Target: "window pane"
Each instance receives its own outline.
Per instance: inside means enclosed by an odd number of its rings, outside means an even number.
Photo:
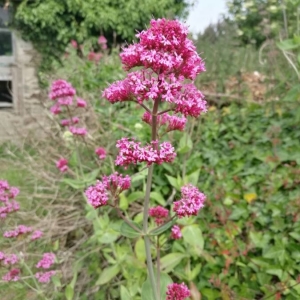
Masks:
[[[10,81],[0,81],[0,107],[2,106],[1,103],[11,103],[13,102],[12,93],[12,82]]]
[[[12,56],[13,52],[12,41],[12,33],[8,31],[0,31],[0,56]]]
[[[6,9],[3,9],[1,6],[0,8],[0,28],[2,28],[6,27],[8,22],[10,18],[10,10]]]

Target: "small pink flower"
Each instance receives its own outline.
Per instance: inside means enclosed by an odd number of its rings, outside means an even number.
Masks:
[[[165,223],[167,216],[168,218],[169,212],[169,211],[161,206],[157,206],[149,209],[149,214],[150,216],[155,218],[155,222],[157,225],[161,225]]]
[[[59,80],[53,81],[49,95],[49,98],[53,100],[56,100],[61,98],[70,97],[74,96],[76,93],[76,91],[70,83],[64,80]]]
[[[21,278],[19,278],[20,273],[20,269],[11,269],[9,272],[2,277],[2,280],[7,282],[12,281],[17,281]]]
[[[3,262],[4,265],[7,266],[13,265],[18,263],[19,261],[19,259],[17,255],[15,254],[6,254],[8,255],[4,255]]]
[[[106,44],[107,43],[107,39],[102,35],[100,36],[99,36],[98,40],[98,44],[102,45],[100,44]]]
[[[57,104],[61,106],[71,106],[73,102],[73,97],[68,96],[66,97],[58,98],[57,100]]]
[[[122,174],[118,174],[118,172],[116,172],[108,176],[103,176],[103,181],[102,181],[107,191],[110,191],[115,197],[121,193],[121,192],[130,188],[131,184],[131,179],[128,175],[124,176]]]
[[[79,123],[79,119],[78,117],[74,117],[71,119],[65,119],[61,120],[61,125],[64,126],[68,126],[70,125]]]
[[[49,269],[54,263],[55,261],[55,254],[53,253],[44,253],[42,258],[36,265],[37,268]]]
[[[149,166],[154,163],[161,164],[164,162],[171,162],[175,159],[176,155],[174,147],[168,142],[164,142],[159,145],[157,141],[153,141],[149,144],[144,147],[141,147],[141,143],[131,140],[127,138],[123,138],[117,141],[117,148],[119,148],[119,154],[115,160],[115,164],[124,166],[126,168],[130,164],[136,164],[139,162],[147,162],[148,167]]]
[[[49,283],[50,280],[53,275],[55,275],[56,271],[52,270],[53,271],[43,272],[39,272],[35,274],[35,276],[41,284],[42,283]]]
[[[70,127],[69,128],[70,132],[74,135],[85,136],[87,133],[87,129],[85,128],[79,128],[72,126]]]
[[[105,185],[100,181],[98,179],[97,182],[94,186],[90,186],[85,192],[86,198],[87,196],[88,201],[95,209],[102,206],[106,205],[109,198]]]
[[[64,158],[60,158],[56,163],[56,167],[62,172],[66,172],[68,169],[68,160]]]
[[[100,159],[102,160],[106,158],[106,154],[107,154],[105,149],[101,147],[98,147],[95,151],[96,155],[97,154],[99,158]]]
[[[86,101],[81,98],[77,98],[77,107],[86,107],[87,105]]]
[[[97,62],[96,63],[102,58],[102,54],[100,53],[90,52],[88,55],[88,60],[93,61]]]
[[[182,199],[178,201],[174,202],[174,205],[173,210],[179,218],[181,218],[187,216],[197,215],[199,210],[204,207],[204,203],[206,198],[206,196],[197,189],[197,188],[190,184],[186,185],[181,188]]]
[[[171,230],[171,238],[174,239],[180,239],[182,236],[182,234],[179,226],[175,225],[174,225]]]
[[[70,42],[73,48],[77,49],[78,45],[76,41],[75,40],[71,40],[71,42]]]
[[[167,296],[166,300],[183,300],[187,298],[191,295],[189,290],[187,286],[183,283],[179,284],[175,283],[171,283],[173,284],[168,285],[166,294]]]
[[[16,237],[20,235],[25,234],[32,232],[32,228],[30,227],[28,227],[24,225],[19,225],[18,227],[13,230],[4,232],[3,236],[7,238],[9,238]]]
[[[43,233],[42,231],[38,230],[37,230],[33,232],[31,236],[31,240],[36,240],[42,237]]]
[[[55,115],[60,114],[62,111],[61,107],[58,105],[56,104],[50,108],[50,111]]]

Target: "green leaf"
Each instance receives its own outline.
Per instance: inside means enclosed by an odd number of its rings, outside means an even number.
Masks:
[[[104,269],[101,274],[96,283],[96,285],[103,285],[111,281],[120,271],[120,267],[119,265],[115,265]]]
[[[267,272],[265,273],[272,275],[276,275],[280,280],[282,279],[283,271],[282,269],[269,269],[265,271]]]
[[[75,179],[67,178],[62,178],[62,182],[68,185],[77,190],[81,190],[85,188],[86,186],[87,185],[83,182],[85,181]]]
[[[111,228],[109,228],[98,238],[98,242],[102,244],[109,244],[115,241],[119,238],[119,233]]]
[[[167,230],[172,226],[175,224],[176,220],[173,220],[169,222],[151,231],[150,231],[149,235],[150,235],[154,236],[159,235],[166,231]]]
[[[119,195],[120,199],[119,203],[119,207],[122,211],[126,211],[127,210],[129,205],[128,200],[124,193],[122,193]]]
[[[295,49],[299,47],[300,45],[299,43],[294,43],[296,42],[292,39],[287,39],[280,42],[277,42],[277,45],[279,49],[284,51],[289,50]]]
[[[122,285],[121,284],[120,292],[121,300],[131,300],[131,297],[129,291]]]
[[[181,187],[178,183],[178,182],[177,178],[167,175],[164,176],[166,176],[168,180],[171,185],[172,186],[179,191]]]
[[[281,246],[274,246],[272,247],[271,247],[263,253],[263,257],[266,258],[272,258],[270,259],[278,258],[285,255],[285,249]]]
[[[150,199],[153,199],[154,200],[161,205],[164,206],[166,202],[164,198],[160,192],[156,192],[154,191],[150,193]]]
[[[136,238],[142,235],[141,234],[141,233],[137,231],[131,227],[124,221],[121,226],[120,229],[121,234],[126,237],[131,238]],[[130,223],[131,223],[139,229],[141,229],[139,225],[135,223],[130,221]]]
[[[134,249],[135,251],[136,257],[137,257],[139,261],[144,262],[146,259],[145,244],[143,239],[141,238],[139,238],[136,242]]]
[[[177,252],[168,254],[161,258],[161,269],[168,273],[170,271],[178,265],[182,260],[182,259],[186,257],[188,255],[181,253],[175,253]]]
[[[140,191],[136,191],[138,192],[134,192],[130,194],[127,198],[128,202],[131,203],[137,200],[142,199],[145,197],[145,193]]]
[[[190,183],[195,186],[197,185],[199,178],[200,173],[200,169],[197,169],[197,170],[192,173],[191,173],[187,175],[188,179],[188,183]]]
[[[182,231],[183,238],[185,242],[186,243],[195,247],[199,250],[203,250],[204,246],[204,240],[201,229],[200,229],[198,225],[191,225],[183,228]]]
[[[65,296],[67,300],[72,300],[74,295],[74,289],[70,284],[66,286],[65,292]]]
[[[193,143],[191,137],[186,133],[184,133],[179,142],[179,148],[178,153],[183,154],[184,154],[192,150],[193,148]]]
[[[167,286],[173,282],[171,278],[166,274],[164,273],[160,273],[160,299],[164,299],[166,298]],[[150,280],[148,277],[147,280],[143,283],[142,288],[141,297],[142,295],[142,300],[155,300],[152,289]]]

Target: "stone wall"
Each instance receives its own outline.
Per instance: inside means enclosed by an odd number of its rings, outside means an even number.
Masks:
[[[21,140],[29,134],[39,135],[40,124],[43,122],[44,110],[40,104],[42,95],[38,82],[37,75],[37,67],[39,60],[39,55],[30,43],[24,41],[16,34],[14,34],[14,62],[11,66],[12,80],[13,104],[13,108],[0,108],[0,143],[7,140],[12,140],[16,141]]]

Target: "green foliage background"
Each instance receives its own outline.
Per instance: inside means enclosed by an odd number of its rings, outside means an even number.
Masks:
[[[99,35],[103,35],[108,39],[110,44],[121,43],[125,41],[131,43],[134,38],[136,31],[144,29],[152,17],[157,18],[165,17],[186,16],[188,6],[188,2],[184,0],[147,0],[143,1],[133,0],[53,0],[25,0],[21,1],[17,0],[10,0],[13,10],[13,20],[11,26],[19,32],[24,39],[31,41],[47,60],[54,58],[60,60],[60,56],[64,51],[68,43],[72,40],[76,40],[80,44],[87,41],[91,41],[96,44]],[[1,0],[0,5],[6,1]]]

